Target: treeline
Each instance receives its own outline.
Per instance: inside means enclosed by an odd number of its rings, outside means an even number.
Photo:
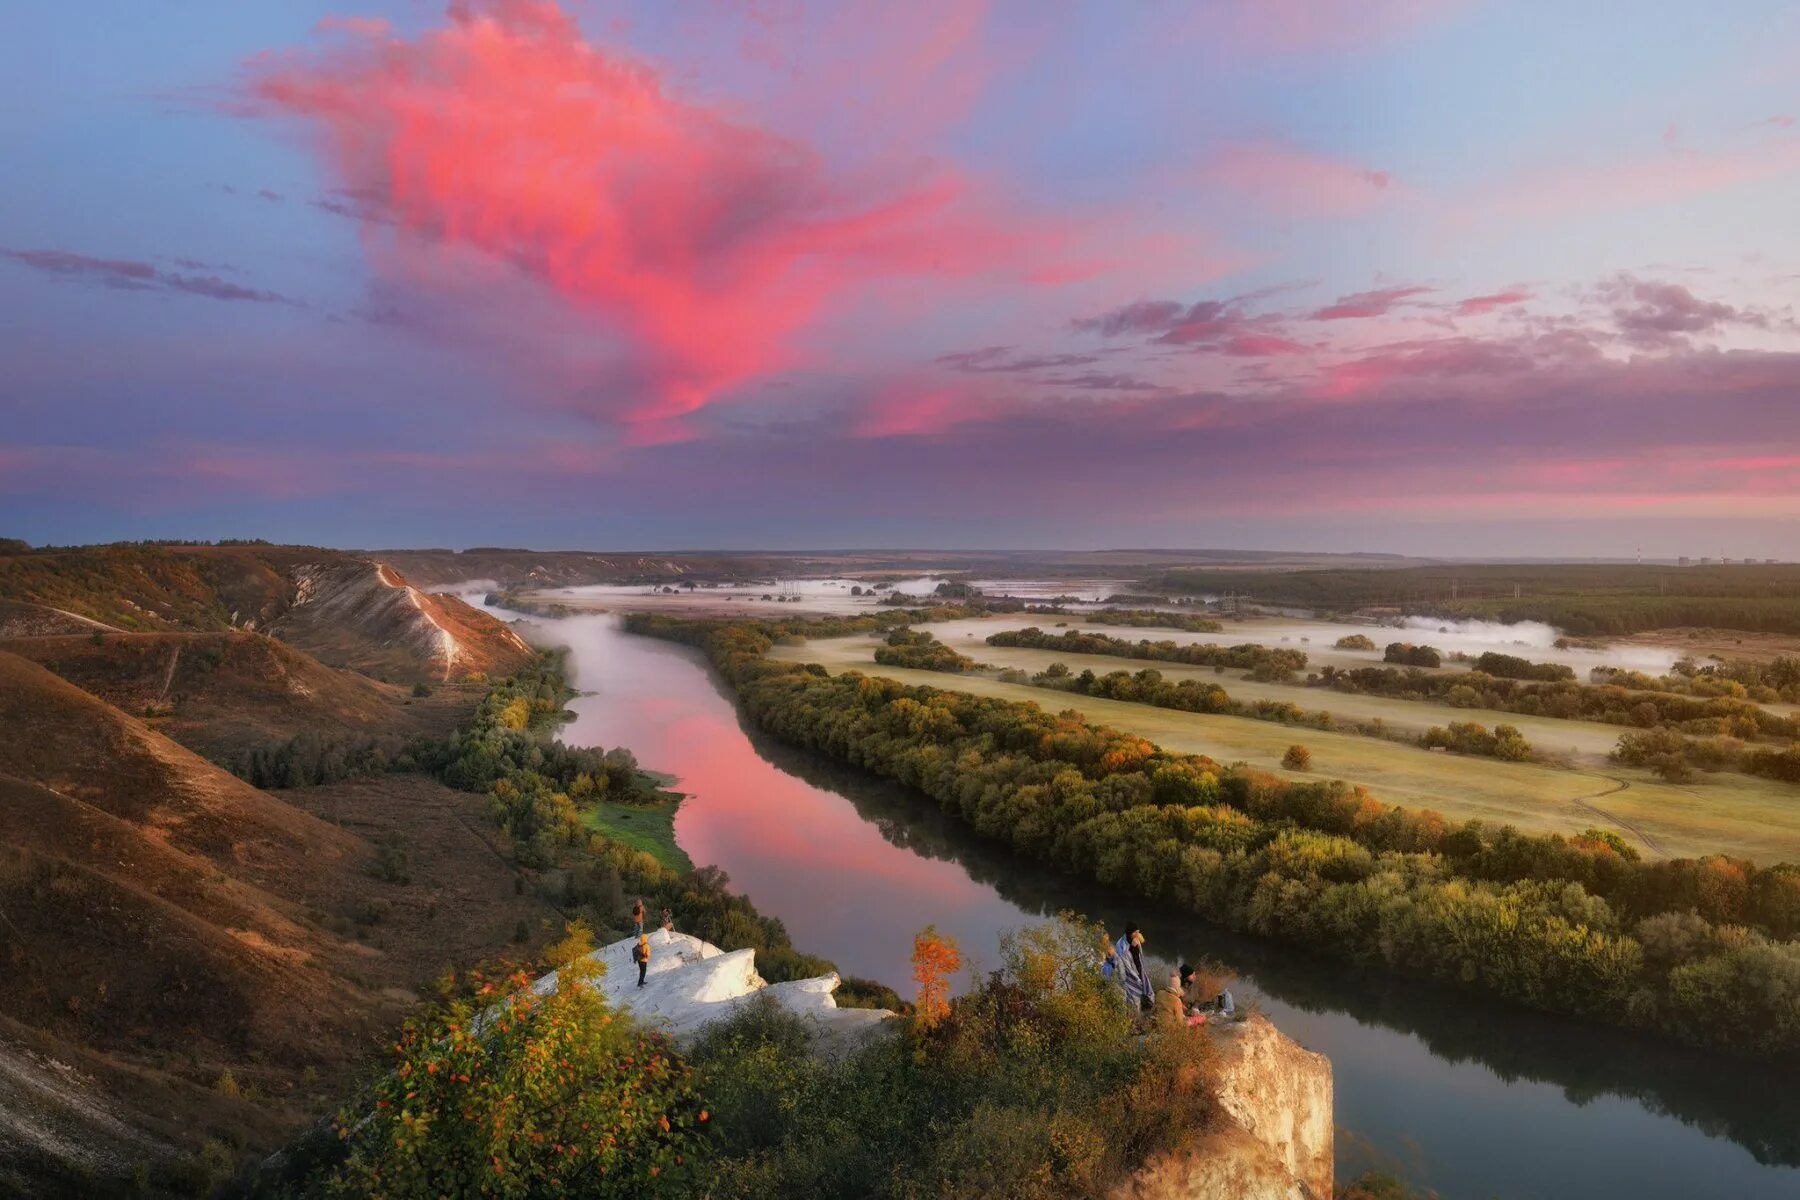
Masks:
[[[1442,664],[1442,653],[1435,647],[1404,642],[1394,642],[1386,645],[1384,649],[1384,662],[1434,670]]]
[[[1307,655],[1299,650],[1248,644],[1226,647],[1210,644],[1185,644],[1168,641],[1128,641],[1107,635],[1070,630],[1058,635],[1033,627],[991,634],[986,640],[989,645],[1052,650],[1067,653],[1107,655],[1201,666],[1249,670],[1253,679],[1272,682],[1285,682],[1307,666]]]
[[[1378,695],[1402,699],[1440,701],[1455,707],[1496,709],[1523,715],[1582,720],[1646,728],[1665,725],[1696,736],[1726,735],[1749,739],[1761,736],[1788,739],[1800,735],[1800,722],[1747,701],[1724,697],[1704,697],[1666,691],[1642,691],[1611,684],[1584,684],[1571,680],[1544,682],[1499,678],[1479,671],[1449,673],[1387,667],[1338,668],[1326,665],[1318,673],[1317,684],[1348,693]]]
[[[1694,771],[1735,771],[1791,783],[1800,783],[1800,744],[1780,749],[1747,746],[1737,739],[1723,737],[1689,738],[1666,726],[1622,735],[1612,755],[1615,761],[1652,770],[1671,782],[1684,782],[1693,778]]]
[[[1533,749],[1517,728],[1507,724],[1497,724],[1491,732],[1484,726],[1475,722],[1452,722],[1446,727],[1432,727],[1420,738],[1420,744],[1428,749],[1442,749],[1453,753],[1493,757],[1510,761],[1529,761],[1533,756]]]
[[[1547,622],[1577,636],[1616,636],[1673,626],[1690,625],[1775,633],[1800,633],[1800,566],[1789,564],[1670,566],[1569,564],[1565,565],[1456,565],[1377,570],[1326,570],[1283,572],[1181,569],[1145,582],[1150,586],[1176,591],[1242,594],[1262,601],[1340,613],[1377,605],[1419,615]]]
[[[439,742],[431,738],[346,733],[328,734],[304,732],[277,746],[259,747],[246,752],[233,767],[233,771],[257,788],[272,789],[307,787],[338,782],[346,779],[398,771],[419,771],[438,754]]]
[[[977,669],[981,664],[955,651],[928,632],[902,627],[891,631],[883,644],[875,649],[874,660],[878,665],[956,673],[963,673]]]
[[[1491,734],[1479,723],[1453,724],[1447,729],[1435,727],[1416,739],[1379,721],[1360,722],[1343,719],[1326,710],[1306,710],[1291,702],[1263,699],[1247,702],[1235,700],[1218,683],[1189,679],[1170,681],[1154,668],[1144,668],[1136,672],[1116,671],[1101,676],[1089,669],[1074,674],[1066,664],[1057,661],[1035,675],[1016,669],[999,672],[1002,681],[1189,712],[1235,716],[1321,730],[1356,734],[1466,754],[1484,755],[1522,761],[1535,757],[1533,749],[1514,726],[1499,725]]]
[[[1768,662],[1741,660],[1699,666],[1689,659],[1679,660],[1668,674],[1656,677],[1632,670],[1602,666],[1593,669],[1589,676],[1595,681],[1641,690],[1670,691],[1705,697],[1721,697],[1753,700],[1759,703],[1800,702],[1800,656],[1779,656]]]
[[[777,736],[915,787],[977,830],[1030,858],[1240,929],[1575,1016],[1652,1030],[1740,1052],[1800,1056],[1800,946],[1789,940],[1800,928],[1800,867],[1765,868],[1720,856],[1645,863],[1615,834],[1536,835],[1387,806],[1341,783],[1301,783],[1224,769],[1205,757],[1165,753],[1144,739],[1027,705],[765,659],[772,638],[795,626],[683,620],[634,613],[627,628],[705,647],[753,720]]]
[[[1495,652],[1484,652],[1476,658],[1472,669],[1495,678],[1552,682],[1575,679],[1575,671],[1566,665],[1552,663],[1535,663],[1521,657]]]
[[[1201,615],[1138,609],[1104,609],[1092,612],[1077,614],[1078,619],[1088,623],[1113,626],[1166,628],[1195,633],[1215,633],[1224,631],[1223,622]]]

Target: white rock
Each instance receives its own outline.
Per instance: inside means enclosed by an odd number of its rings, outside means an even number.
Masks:
[[[596,984],[612,1006],[627,1012],[639,1023],[662,1029],[679,1038],[695,1035],[712,1023],[730,1015],[745,1000],[763,994],[814,1025],[814,1037],[839,1045],[860,1040],[867,1032],[896,1015],[888,1010],[839,1009],[832,994],[841,982],[836,974],[769,985],[755,970],[753,949],[726,952],[691,935],[658,930],[650,933],[651,957],[644,986],[639,987],[632,951],[637,939],[630,937],[597,949],[589,957],[604,968]],[[558,985],[556,971],[535,980],[533,990],[542,995],[552,994]]]

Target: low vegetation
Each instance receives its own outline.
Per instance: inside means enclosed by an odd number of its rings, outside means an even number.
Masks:
[[[994,634],[986,638],[988,645],[1052,650],[1066,653],[1095,654],[1184,664],[1248,670],[1259,681],[1284,682],[1307,666],[1307,656],[1301,650],[1272,648],[1250,643],[1229,647],[1206,644],[1183,644],[1170,641],[1152,642],[1148,640],[1133,642],[1107,635],[1069,630],[1058,636],[1033,626]]]
[[[1374,641],[1366,635],[1360,634],[1353,634],[1338,638],[1334,644],[1335,649],[1346,650],[1373,651],[1376,647]]]
[[[1140,1031],[1119,993],[1092,968],[1098,932],[1067,921],[1013,935],[1003,944],[1001,965],[971,990],[952,999],[942,984],[960,961],[955,945],[927,930],[914,953],[921,1001],[899,1028],[837,1058],[814,1054],[805,1022],[770,1001],[751,1002],[684,1050],[610,1009],[582,960],[593,939],[578,923],[548,957],[566,982],[549,997],[532,997],[518,974],[413,1022],[393,1046],[391,1068],[338,1117],[336,1138],[316,1140],[308,1172],[290,1186],[297,1196],[572,1196],[749,1197],[1102,1196],[1159,1152],[1173,1149],[1209,1125],[1214,1111],[1209,1038],[1185,1029]],[[480,1018],[505,995],[510,1001],[495,1019]]]
[[[1535,836],[1394,808],[1340,783],[1305,783],[1222,767],[1203,756],[1166,753],[1145,740],[1029,705],[765,659],[775,635],[819,635],[804,622],[734,623],[634,614],[629,629],[705,646],[753,720],[776,735],[923,790],[981,834],[1009,843],[1018,853],[1149,900],[1195,912],[1225,925],[1567,1014],[1644,1029],[1745,1054],[1800,1054],[1800,867],[1766,867],[1718,856],[1646,863],[1615,833]]]
[[[1387,645],[1384,650],[1384,662],[1426,669],[1435,669],[1442,664],[1442,653],[1434,647],[1404,642],[1394,642]]]
[[[1566,665],[1551,663],[1535,663],[1520,657],[1496,652],[1485,652],[1478,656],[1473,665],[1473,670],[1497,678],[1556,682],[1575,679],[1575,671]]]
[[[1496,725],[1491,732],[1484,726],[1475,722],[1454,722],[1446,727],[1432,727],[1421,738],[1421,744],[1429,749],[1442,749],[1453,753],[1486,756],[1512,761],[1529,761],[1533,756],[1532,747],[1514,726],[1504,724]]]
[[[1080,614],[1080,619],[1091,624],[1134,627],[1164,628],[1197,633],[1218,633],[1224,630],[1223,622],[1203,615],[1140,609],[1103,609]]]
[[[980,664],[945,645],[929,632],[902,627],[889,632],[884,644],[877,648],[873,659],[879,665],[956,673],[962,673],[977,669]]]
[[[1695,771],[1736,771],[1790,783],[1800,783],[1800,743],[1779,749],[1748,746],[1737,739],[1725,737],[1692,738],[1666,726],[1622,735],[1612,757],[1622,764],[1649,768],[1671,782],[1686,782],[1693,779]]]

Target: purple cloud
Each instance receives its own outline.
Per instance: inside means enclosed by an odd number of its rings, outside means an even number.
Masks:
[[[292,304],[296,302],[275,293],[244,287],[211,275],[185,275],[167,271],[143,261],[99,258],[61,250],[32,250],[0,249],[0,254],[34,270],[53,275],[92,281],[113,289],[177,292],[221,300]]]
[[[1049,369],[1062,369],[1093,364],[1099,361],[1099,356],[1087,354],[1057,354],[1010,358],[1011,348],[1003,346],[990,346],[979,349],[942,355],[935,360],[939,364],[967,373],[1018,373]]]
[[[1736,324],[1767,327],[1766,316],[1717,301],[1703,301],[1683,285],[1640,279],[1623,274],[1597,289],[1598,295],[1610,305],[1613,321],[1628,343],[1644,349],[1664,349],[1678,343],[1684,336],[1715,332],[1725,325]]]
[[[1430,287],[1416,285],[1372,290],[1340,296],[1334,303],[1318,310],[1311,315],[1314,320],[1360,319],[1384,316],[1394,308],[1416,297],[1428,294],[1436,290]]]
[[[1093,317],[1075,319],[1074,328],[1112,338],[1126,334],[1145,335],[1151,343],[1216,351],[1238,357],[1268,357],[1304,351],[1305,347],[1281,333],[1282,318],[1276,314],[1250,315],[1243,310],[1246,302],[1255,297],[1236,297],[1225,300],[1204,300],[1185,306],[1172,300],[1139,301]]]

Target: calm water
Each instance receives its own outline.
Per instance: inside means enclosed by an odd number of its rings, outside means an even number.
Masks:
[[[720,865],[764,913],[782,918],[799,948],[832,958],[844,971],[907,987],[912,934],[928,923],[957,937],[966,952],[993,963],[999,933],[1071,908],[1119,928],[1128,918],[1143,924],[1153,951],[1178,957],[1210,956],[1239,972],[1238,996],[1253,999],[1292,1037],[1330,1056],[1335,1070],[1339,1169],[1346,1175],[1374,1166],[1397,1169],[1448,1197],[1800,1197],[1800,1102],[1791,1076],[1485,1003],[1465,995],[1389,979],[1212,929],[1180,914],[1149,912],[1076,881],[1034,870],[947,822],[930,801],[856,771],[770,741],[743,726],[730,700],[696,652],[625,634],[605,615],[542,624],[546,638],[571,645],[581,696],[563,737],[576,744],[631,747],[645,766],[675,774],[691,797],[677,815],[677,838],[697,863]]]

